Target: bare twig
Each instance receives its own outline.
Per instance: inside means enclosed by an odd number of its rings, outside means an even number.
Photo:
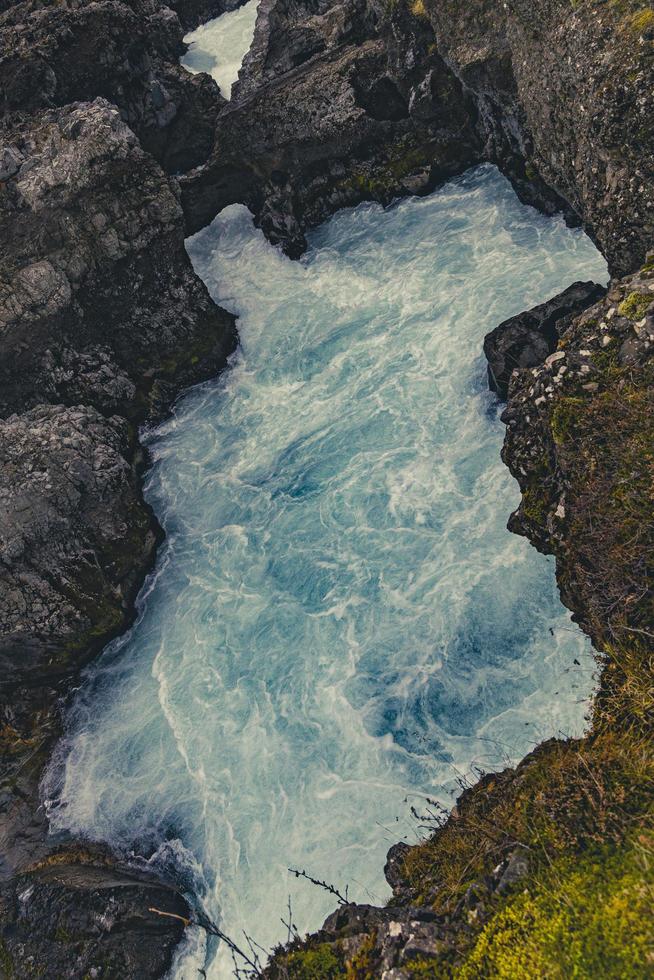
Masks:
[[[149,907],[148,911],[156,914],[162,917],[166,917],[175,919],[180,921],[187,927],[191,924],[191,920],[187,918],[177,914],[163,911],[153,907]]]
[[[345,896],[334,886],[324,881],[315,878],[311,876],[304,870],[300,871],[296,869],[287,869],[293,874],[298,878],[303,878],[315,885],[322,888],[336,897],[340,905],[347,905],[351,904],[347,896],[347,886]]]

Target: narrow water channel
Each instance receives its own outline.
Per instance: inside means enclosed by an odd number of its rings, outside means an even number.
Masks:
[[[205,72],[211,75],[219,86],[222,94],[228,100],[231,96],[231,87],[236,80],[243,60],[251,45],[256,21],[258,0],[250,0],[234,11],[226,13],[203,24],[185,36],[184,40],[190,46],[180,63],[193,73]]]
[[[188,393],[169,420],[146,437],[154,460],[146,492],[167,533],[155,573],[142,594],[139,621],[89,669],[68,715],[67,734],[45,784],[52,832],[88,835],[174,871],[201,897],[211,916],[239,940],[244,929],[266,948],[283,937],[288,895],[300,930],[316,927],[334,904],[327,894],[287,874],[298,867],[345,888],[353,899],[383,901],[389,893],[382,874],[386,849],[399,839],[417,840],[418,829],[409,809],[427,795],[450,803],[457,774],[518,758],[545,736],[580,732],[593,677],[590,651],[558,600],[552,564],[504,528],[520,496],[499,455],[503,433],[498,406],[486,387],[481,340],[502,319],[551,296],[575,279],[607,280],[605,264],[586,236],[521,205],[498,171],[484,166],[423,199],[408,199],[387,210],[373,204],[340,213],[311,235],[308,255],[295,264],[265,242],[244,207],[232,206],[186,244],[195,266],[217,301],[238,314],[241,346],[228,373]],[[177,967],[177,977],[228,977],[229,959],[198,947]]]

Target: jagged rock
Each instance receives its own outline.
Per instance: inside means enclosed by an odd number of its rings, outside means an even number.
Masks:
[[[28,2],[3,5],[0,68],[5,114],[0,123],[0,646],[0,945],[3,969],[11,964],[12,975],[91,977],[97,962],[113,976],[156,977],[165,972],[184,925],[178,920],[147,914],[150,903],[184,913],[185,903],[172,891],[125,880],[101,883],[79,869],[67,882],[24,881],[35,861],[48,861],[52,848],[38,794],[39,777],[61,728],[57,704],[81,666],[132,619],[136,594],[152,561],[161,530],[141,495],[142,457],[133,422],[161,416],[182,386],[217,373],[236,343],[234,318],[216,307],[192,269],[184,247],[184,223],[176,189],[125,122],[127,118],[148,147],[171,171],[200,163],[213,143],[213,117],[223,103],[211,78],[189,75],[175,63],[183,45],[177,16],[158,3]],[[116,912],[115,927],[103,931],[96,920],[109,901]],[[17,898],[31,888],[28,906]],[[115,99],[120,110],[98,95]]]
[[[172,0],[168,5],[178,14],[180,21],[186,29],[192,29],[203,23],[224,13],[239,8],[247,0]]]
[[[651,125],[651,92],[654,85],[654,44],[641,33],[633,7],[609,3],[567,4],[562,0],[509,0],[500,4],[483,0],[466,4],[456,0],[424,0],[440,53],[475,101],[485,157],[497,163],[509,175],[522,198],[547,210],[547,188],[554,207],[562,207],[573,220],[576,214],[606,256],[613,276],[634,271],[654,239],[654,129]]]
[[[509,890],[528,874],[530,869],[530,854],[527,848],[521,847],[517,847],[511,853],[508,858],[497,887],[497,891],[501,894]]]
[[[232,98],[240,99],[320,54],[350,45],[362,43],[375,35],[380,13],[374,3],[368,3],[364,0],[321,0],[309,4],[296,0],[261,0],[258,8],[256,29],[252,44],[244,60],[237,82],[232,91]]]
[[[142,417],[157,401],[165,402],[164,388],[216,372],[235,345],[234,319],[216,307],[192,269],[183,244],[183,222],[178,200],[158,166],[141,148],[136,137],[107,102],[99,99],[47,112],[14,131],[13,144],[19,146],[24,163],[5,185],[0,208],[0,416],[47,401],[91,404],[103,411]]]
[[[4,112],[30,111],[103,97],[118,106],[123,118],[140,137],[144,146],[171,172],[188,169],[205,161],[213,144],[213,121],[224,101],[211,77],[191,75],[176,64],[183,49],[183,28],[175,12],[157,0],[100,0],[91,4],[75,0],[53,4],[43,0],[21,0],[0,14],[0,81]]]
[[[0,679],[4,705],[9,692],[21,687],[48,683],[63,673],[70,672],[98,646],[93,640],[118,631],[126,622],[144,571],[150,565],[159,531],[150,511],[143,502],[137,477],[130,461],[134,455],[134,435],[121,417],[106,418],[90,407],[42,406],[0,422]],[[15,701],[10,710],[15,728],[17,711]]]
[[[108,866],[76,863],[65,860],[46,863],[0,887],[3,926],[2,937],[2,976],[44,976],[86,980],[91,977],[161,977],[168,968],[175,946],[181,938],[188,913],[188,905],[174,890],[153,880],[143,880]]]
[[[384,873],[386,880],[393,890],[394,894],[400,893],[403,889],[405,885],[403,866],[404,860],[410,849],[409,845],[403,842],[399,842],[390,848],[387,854],[386,863],[384,867]]]
[[[653,477],[648,447],[652,441],[654,346],[654,270],[651,261],[641,271],[613,282],[605,298],[574,319],[563,333],[558,350],[536,368],[519,370],[512,380],[507,407],[502,417],[507,426],[502,456],[522,488],[522,504],[509,520],[510,530],[528,537],[539,550],[556,555],[558,580],[562,598],[599,649],[612,643],[614,620],[622,630],[627,616],[630,630],[649,635],[651,611],[644,579],[653,544],[651,515],[645,489]]]
[[[447,67],[430,45],[434,37],[427,24],[398,4],[389,20],[377,8],[352,0],[307,10],[304,5],[267,0],[258,17],[252,52],[243,67],[233,100],[217,117],[215,149],[209,163],[179,180],[188,228],[192,233],[210,221],[218,209],[236,201],[248,204],[268,238],[296,257],[305,249],[304,231],[337,209],[370,197],[387,204],[395,195],[428,191],[441,181],[479,161],[479,149],[467,98]],[[297,18],[304,12],[304,26],[315,35],[301,57],[299,52],[308,35],[299,36]],[[289,33],[297,42],[288,47]]]
[[[606,254],[613,274],[635,269],[654,236],[654,136],[648,122],[654,65],[652,40],[637,31],[633,13],[616,4],[566,6],[561,0],[511,0],[507,4],[440,2],[410,5],[344,0],[309,3],[302,0],[262,0],[252,49],[245,60],[231,105],[217,116],[216,145],[210,162],[182,182],[188,226],[193,231],[206,224],[221,207],[236,200],[249,204],[269,238],[296,255],[304,248],[303,231],[336,209],[367,197],[387,202],[395,194],[420,192],[480,159],[496,163],[510,179],[521,199],[549,214],[562,211],[570,224],[582,223]],[[415,185],[412,175],[425,168],[426,177]]]
[[[502,400],[506,400],[511,374],[516,369],[536,366],[555,350],[558,341],[559,331],[565,328],[565,323],[570,316],[578,314],[601,298],[605,292],[604,288],[592,282],[577,282],[545,303],[510,318],[503,322],[485,337],[483,347],[488,363],[488,377],[490,389],[496,392]]]

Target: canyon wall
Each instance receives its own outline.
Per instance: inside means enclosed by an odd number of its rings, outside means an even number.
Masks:
[[[5,0],[1,7],[0,292],[0,444],[3,511],[0,546],[2,746],[0,928],[2,969],[81,977],[104,963],[106,976],[161,976],[188,913],[182,898],[159,882],[138,880],[103,850],[49,842],[38,798],[38,778],[60,729],[58,704],[84,664],[133,619],[135,595],[152,563],[161,532],[141,493],[144,461],[135,426],[162,417],[181,388],[218,372],[237,343],[233,318],[215,306],[190,266],[182,241],[230,202],[246,202],[269,239],[296,257],[306,248],[305,231],[339,207],[428,190],[482,160],[496,163],[523,200],[584,227],[608,259],[615,280],[606,298],[568,325],[547,361],[514,374],[508,390],[506,459],[524,494],[510,526],[556,557],[562,595],[603,655],[603,680],[589,740],[544,745],[516,770],[481,780],[423,849],[395,853],[388,870],[397,894],[392,911],[349,906],[330,919],[322,933],[275,960],[270,972],[305,968],[318,949],[343,971],[357,956],[372,975],[411,976],[421,962],[458,964],[496,913],[512,881],[530,870],[523,853],[538,848],[517,818],[532,807],[534,820],[564,826],[556,854],[586,850],[597,822],[608,828],[599,843],[620,847],[652,802],[643,789],[651,745],[652,505],[651,348],[654,130],[651,123],[654,11],[642,3],[547,0],[489,3],[262,0],[255,39],[229,105],[207,75],[192,76],[177,65],[185,29],[228,7],[220,3],[103,0],[97,3]],[[602,789],[602,815],[576,798],[589,767]],[[445,894],[443,883],[465,853],[472,870]],[[496,836],[480,833],[489,820],[505,829]],[[182,919],[143,913],[152,905]]]

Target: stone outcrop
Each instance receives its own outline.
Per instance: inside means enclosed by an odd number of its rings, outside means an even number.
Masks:
[[[653,29],[647,13],[634,6],[593,2],[571,5],[558,0],[514,0],[500,5],[482,0],[462,5],[455,0],[384,4],[371,0],[307,3],[296,0],[262,0],[254,41],[229,105],[217,118],[215,147],[210,161],[182,179],[184,207],[190,229],[197,230],[223,205],[239,199],[250,206],[267,235],[293,255],[303,249],[303,231],[335,209],[368,197],[387,203],[394,195],[429,190],[441,179],[480,160],[496,163],[512,182],[521,199],[551,214],[561,210],[571,224],[582,224],[606,256],[615,276],[631,270],[642,260],[654,234],[653,168],[654,149],[648,99],[654,82]]]
[[[641,270],[612,283],[605,298],[573,321],[562,334],[557,349],[539,367],[516,372],[510,383],[508,405],[502,417],[508,427],[502,456],[522,488],[522,503],[510,520],[510,529],[527,537],[540,550],[557,556],[557,576],[562,597],[599,650],[616,649],[642,638],[647,646],[654,614],[650,585],[653,532],[650,489],[654,475],[652,452],[654,436],[654,252]]]
[[[119,411],[131,417],[156,414],[158,401],[165,403],[171,387],[214,373],[234,346],[233,319],[217,309],[193,271],[183,246],[184,226],[175,190],[115,109],[102,99],[46,111],[31,121],[29,130],[11,131],[9,145],[21,165],[5,182],[0,207],[0,411],[2,415],[43,402],[90,403],[103,412]]]
[[[195,231],[211,220],[217,210],[236,200],[248,204],[269,240],[296,257],[306,248],[305,231],[339,208],[370,198],[386,203],[397,195],[426,192],[482,159],[472,120],[472,105],[433,47],[433,34],[427,22],[399,4],[389,20],[380,7],[355,0],[312,8],[279,0],[262,0],[252,50],[242,70],[232,101],[217,117],[214,153],[205,165],[181,177],[182,198],[189,231]]]
[[[547,302],[504,321],[484,338],[484,351],[488,364],[489,389],[496,392],[502,400],[506,400],[510,379],[514,370],[540,365],[556,348],[560,333],[572,316],[576,315],[603,296],[604,288],[592,282],[576,282]]]
[[[559,195],[584,226],[608,260],[612,274],[622,276],[641,263],[654,237],[654,131],[651,124],[649,97],[654,80],[653,23],[650,9],[640,4],[589,2],[569,5],[558,0],[513,0],[500,4],[485,0],[463,5],[456,0],[425,0],[439,52],[475,100],[486,155],[515,176],[519,192],[538,178]]]
[[[170,887],[123,872],[91,855],[70,855],[62,852],[28,870],[13,881],[11,890],[0,888],[3,919],[3,935],[0,957],[3,976],[102,977],[160,977],[165,973],[188,920],[188,910],[185,901]]]
[[[167,887],[118,868],[106,854],[98,871],[96,858],[71,847],[64,863],[48,836],[38,793],[39,774],[60,731],[59,702],[82,666],[133,619],[135,597],[152,562],[162,533],[142,494],[143,457],[135,425],[160,418],[182,387],[213,375],[223,367],[237,340],[233,317],[216,307],[193,271],[184,247],[185,228],[177,184],[165,175],[204,161],[213,145],[214,118],[224,102],[209,76],[191,76],[177,64],[184,30],[175,12],[156,2],[49,3],[27,0],[4,5],[0,20],[0,86],[3,96],[0,130],[0,888],[0,969],[9,975],[84,976],[161,976],[184,929],[182,920],[147,912],[152,905],[187,917],[187,903]],[[58,867],[56,878],[42,870],[52,862]]]
[[[43,405],[0,422],[0,480],[2,507],[0,586],[0,692],[11,703],[11,718],[19,716],[19,700],[10,694],[41,684],[52,684],[70,669],[78,649],[90,656],[99,639],[118,631],[129,619],[134,596],[151,561],[158,533],[153,517],[142,501],[137,476],[130,462],[135,453],[134,436],[123,417],[105,417],[89,406]]]
[[[178,172],[203,163],[211,150],[213,139],[213,118],[225,102],[212,79],[190,75],[176,63],[184,49],[182,24],[173,10],[155,0],[101,0],[92,4],[75,0],[55,4],[42,0],[19,0],[0,14],[0,30],[5,38],[0,64],[0,87],[4,116],[24,118],[24,113],[102,97],[118,107],[123,118],[138,136],[146,150],[152,153],[169,172]]]

